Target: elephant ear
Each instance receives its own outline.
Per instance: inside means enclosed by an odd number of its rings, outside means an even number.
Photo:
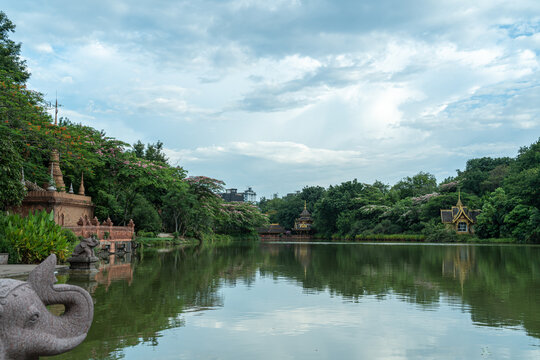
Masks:
[[[30,273],[28,278],[28,282],[41,299],[45,300],[52,289],[53,285],[57,280],[54,274],[56,263],[56,254],[51,254],[39,265]]]

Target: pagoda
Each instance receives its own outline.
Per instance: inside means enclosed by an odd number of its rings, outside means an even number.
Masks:
[[[299,217],[295,221],[293,232],[297,235],[310,237],[313,232],[313,226],[312,228],[313,220],[311,215],[307,209],[307,202],[304,203],[304,208]]]
[[[481,210],[471,210],[467,208],[469,207],[463,205],[459,191],[457,204],[450,209],[441,209],[440,212],[441,218],[441,222],[449,228],[454,230],[458,234],[474,234],[474,226],[476,223],[476,217],[480,214]]]

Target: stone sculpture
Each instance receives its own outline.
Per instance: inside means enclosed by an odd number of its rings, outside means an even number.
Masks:
[[[84,238],[80,240],[80,242],[75,248],[71,256],[74,257],[87,257],[89,258],[94,257],[93,248],[99,245],[99,241],[95,238],[91,237],[87,238]]]
[[[27,282],[10,279],[0,279],[0,359],[13,360],[28,360],[39,359],[39,356],[48,356],[60,354],[69,351],[81,343],[85,338],[92,322],[94,309],[92,299],[88,292],[79,287],[65,284],[53,285],[56,281],[54,274],[56,262],[56,256],[52,254],[31,272]],[[47,310],[46,305],[61,304],[65,306],[65,313],[57,317]]]
[[[80,269],[87,270],[91,269],[92,264],[98,261],[98,258],[94,254],[93,248],[99,245],[100,241],[96,238],[90,237],[81,239],[79,244],[75,248],[69,259],[67,260],[70,264],[70,269]]]

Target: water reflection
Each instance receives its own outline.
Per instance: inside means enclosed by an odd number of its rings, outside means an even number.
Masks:
[[[189,332],[183,332],[182,337],[187,339],[191,336],[210,337],[216,329],[248,333],[238,339],[228,338],[232,342],[258,334],[269,336],[317,336],[316,329],[346,331],[360,322],[376,331],[390,331],[401,339],[420,336],[411,325],[420,321],[440,328],[442,319],[446,322],[456,323],[452,309],[471,318],[465,326],[478,325],[495,328],[523,329],[529,336],[540,338],[540,248],[520,246],[450,246],[347,244],[278,244],[264,243],[211,248],[182,248],[166,253],[153,250],[141,252],[132,258],[110,258],[103,261],[97,274],[92,278],[83,279],[70,276],[68,282],[86,286],[95,300],[95,319],[87,340],[73,352],[56,358],[77,359],[116,359],[125,355],[124,349],[145,346],[164,348],[178,329],[190,323]],[[395,329],[381,328],[381,318],[394,323]],[[226,317],[217,320],[210,316],[212,310]],[[294,289],[303,288],[301,300]],[[259,351],[265,352],[265,344],[259,344]],[[220,353],[216,358],[230,358]],[[339,337],[345,338],[349,335],[339,333]]]

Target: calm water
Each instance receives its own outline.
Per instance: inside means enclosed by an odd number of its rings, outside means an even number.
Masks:
[[[99,273],[91,278],[63,277],[66,281],[89,289],[95,301],[94,321],[87,340],[75,350],[56,359],[369,359],[540,359],[540,247],[522,246],[476,246],[376,244],[264,244],[238,245],[216,248],[188,248],[165,252],[146,250],[128,259],[113,258],[107,263],[103,263]]]

